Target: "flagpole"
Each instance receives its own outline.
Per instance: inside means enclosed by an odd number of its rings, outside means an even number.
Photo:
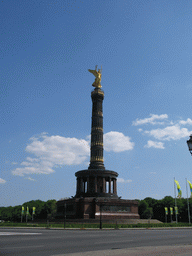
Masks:
[[[187,199],[188,211],[188,215],[189,223],[190,225],[190,212],[189,203],[188,194],[187,181],[187,177],[186,179],[186,185]]]
[[[174,179],[174,186],[175,200],[175,208],[176,206],[177,207],[176,194],[175,180],[175,176]],[[176,224],[178,222],[177,219],[177,213],[176,216]],[[176,208],[176,209],[177,209],[178,208]]]

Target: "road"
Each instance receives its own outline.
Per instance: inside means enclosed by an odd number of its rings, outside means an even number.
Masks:
[[[192,229],[172,229],[154,230],[150,229],[140,230],[132,230],[128,229],[124,230],[60,230],[34,229],[0,228],[0,255],[29,256],[54,256],[59,256],[68,254],[73,255],[153,255],[192,255]],[[148,250],[157,250],[157,249],[162,251],[161,253],[153,254]],[[144,254],[145,251],[148,254]]]

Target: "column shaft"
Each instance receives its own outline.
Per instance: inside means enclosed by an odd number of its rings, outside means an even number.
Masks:
[[[86,191],[86,185],[84,179],[83,181],[83,188],[84,194]]]
[[[88,176],[87,178],[87,192],[91,191],[90,190],[90,181]]]
[[[117,194],[117,186],[116,179],[114,179],[114,194]]]
[[[111,178],[109,178],[109,193],[111,193]]]
[[[97,177],[95,177],[95,191],[97,194]]]
[[[83,184],[83,180],[84,179],[80,178],[80,192],[83,192],[84,190]]]
[[[113,184],[113,195],[115,192],[115,179],[112,180]]]
[[[92,100],[92,120],[91,139],[91,151],[90,164],[88,169],[105,169],[103,162],[103,114],[102,105],[104,97],[104,92],[100,89],[96,88],[91,94]]]
[[[103,193],[106,193],[106,182],[104,176],[103,179]]]
[[[79,184],[80,182],[79,183],[79,178],[77,178],[77,182],[76,187],[77,188],[76,191],[78,194],[80,192],[80,188]]]

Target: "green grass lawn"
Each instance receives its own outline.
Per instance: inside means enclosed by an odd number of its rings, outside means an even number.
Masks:
[[[168,227],[192,227],[192,224],[189,225],[189,223],[169,223],[151,224],[147,223],[143,224],[140,223],[136,224],[115,224],[103,223],[102,226],[104,228],[113,228],[111,229],[120,228],[149,228]],[[0,227],[35,227],[54,228],[64,228],[64,223],[56,224],[58,223],[52,223],[50,222],[49,224],[45,223],[19,223],[3,222],[5,223],[0,223]],[[100,225],[99,223],[95,224],[91,223],[66,223],[65,227],[68,228],[76,228],[80,229],[93,228],[97,229],[101,226]]]

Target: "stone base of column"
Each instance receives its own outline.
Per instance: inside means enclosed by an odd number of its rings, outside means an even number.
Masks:
[[[102,214],[102,220],[125,219],[139,219],[138,208],[138,202],[134,200],[129,200],[106,198],[84,197],[86,198],[76,198],[61,200],[57,201],[57,212],[56,219],[60,219],[63,221],[65,211],[64,207],[66,204],[66,219],[87,219],[92,220],[90,219],[100,220],[100,214]]]

